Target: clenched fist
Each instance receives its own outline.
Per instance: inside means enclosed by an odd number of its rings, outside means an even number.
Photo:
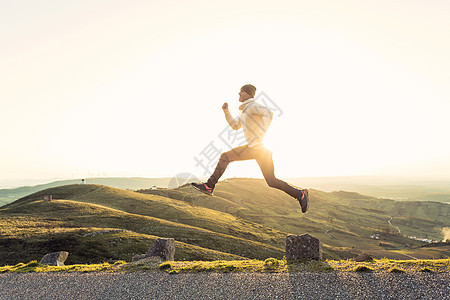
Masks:
[[[228,109],[228,103],[224,103],[222,107],[222,109]]]

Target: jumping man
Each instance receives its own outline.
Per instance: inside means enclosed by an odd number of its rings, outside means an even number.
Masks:
[[[205,183],[192,183],[192,186],[205,194],[212,195],[216,184],[226,169],[230,162],[255,159],[259,166],[267,183],[270,187],[282,190],[299,201],[303,214],[307,211],[309,204],[308,189],[296,189],[285,182],[275,177],[274,172],[274,168],[272,156],[272,152],[263,145],[263,138],[272,120],[273,112],[263,105],[256,102],[254,98],[256,89],[253,85],[247,84],[240,89],[239,96],[239,101],[243,103],[239,106],[240,114],[237,119],[234,119],[228,109],[228,103],[224,103],[222,107],[227,121],[233,130],[237,130],[242,127],[247,144],[239,147],[234,148],[227,152],[222,153],[214,172]]]

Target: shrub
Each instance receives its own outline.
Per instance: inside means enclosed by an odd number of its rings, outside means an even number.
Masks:
[[[430,269],[425,267],[421,269],[420,268],[420,272],[427,272],[429,273],[434,272]]]
[[[328,265],[327,264],[324,268],[325,271],[329,272],[330,271],[334,271],[334,268],[332,266]]]
[[[160,270],[163,270],[172,268],[172,266],[170,262],[167,262],[160,264],[159,267]]]
[[[236,268],[235,266],[231,265],[227,265],[225,266],[221,266],[220,270],[225,273],[227,273],[235,270]]]
[[[37,262],[38,261],[30,261],[29,263],[25,264],[20,264],[21,266],[15,269],[17,270],[14,271],[19,272],[36,272],[36,268],[42,265]]]
[[[353,271],[356,272],[370,272],[374,271],[370,268],[364,265],[360,265],[356,267],[355,267]]]
[[[393,273],[405,273],[405,272],[404,270],[393,267],[394,268],[389,269],[388,272]]]
[[[264,261],[264,265],[266,269],[274,270],[275,269],[280,265],[280,261],[274,258],[268,258]]]
[[[31,268],[41,266],[37,261],[30,261],[29,263],[24,266],[24,267]]]

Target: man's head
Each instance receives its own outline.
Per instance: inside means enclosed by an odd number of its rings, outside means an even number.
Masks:
[[[239,93],[239,101],[242,102],[249,99],[254,97],[255,95],[256,89],[257,88],[250,84],[248,84],[243,86],[242,86]]]

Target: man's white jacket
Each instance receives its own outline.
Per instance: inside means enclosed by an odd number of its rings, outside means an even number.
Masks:
[[[234,119],[228,109],[223,109],[227,121],[233,130],[237,130],[242,127],[245,138],[249,147],[263,147],[263,139],[272,120],[273,116],[273,112],[263,105],[256,102],[254,98],[251,98],[244,101],[239,107],[240,113],[238,117]]]

